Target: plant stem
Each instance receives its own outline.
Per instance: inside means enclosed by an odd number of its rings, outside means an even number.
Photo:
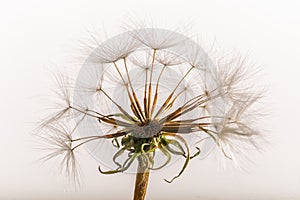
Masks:
[[[138,158],[138,165],[136,177],[135,188],[134,192],[134,196],[133,200],[144,200],[146,194],[149,177],[149,171],[148,166],[144,164],[141,158]]]

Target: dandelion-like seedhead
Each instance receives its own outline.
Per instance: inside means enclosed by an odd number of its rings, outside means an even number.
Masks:
[[[65,107],[43,121],[41,128],[47,130],[46,137],[54,151],[44,158],[48,159],[59,155],[64,155],[63,162],[67,168],[73,171],[70,175],[76,176],[75,153],[80,147],[85,146],[89,152],[100,164],[99,171],[104,174],[110,174],[122,172],[136,172],[137,164],[149,170],[158,170],[169,165],[180,157],[184,158],[183,167],[179,172],[170,182],[181,175],[191,160],[196,157],[203,157],[215,146],[219,147],[221,152],[229,159],[235,159],[236,155],[241,153],[243,147],[252,147],[256,148],[255,137],[259,136],[259,132],[252,127],[255,116],[248,117],[253,107],[260,97],[259,93],[251,92],[251,86],[243,84],[247,73],[247,60],[240,57],[230,60],[216,59],[203,50],[201,46],[190,38],[179,33],[168,30],[152,28],[142,28],[123,33],[97,45],[85,61],[73,85],[69,83],[61,76],[57,79],[60,84],[60,90],[59,97],[63,100]],[[104,172],[102,165],[107,166],[108,170]],[[71,126],[70,130],[65,129],[66,125]]]

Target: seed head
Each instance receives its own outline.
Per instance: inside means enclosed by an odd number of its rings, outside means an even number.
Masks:
[[[243,83],[248,76],[246,59],[241,57],[228,60],[217,59],[210,55],[196,42],[180,33],[164,29],[142,28],[123,33],[95,46],[91,54],[87,57],[73,86],[73,91],[69,91],[69,85],[62,82],[60,98],[66,99],[67,106],[44,122],[42,127],[47,129],[50,143],[54,144],[58,149],[48,157],[52,158],[62,152],[66,152],[64,160],[67,167],[74,166],[74,151],[82,146],[86,146],[88,150],[99,162],[105,164],[110,170],[104,171],[99,166],[99,171],[104,174],[110,174],[131,171],[137,164],[137,159],[150,170],[157,170],[163,168],[171,163],[179,157],[184,159],[183,167],[179,172],[170,182],[181,175],[191,159],[203,154],[201,150],[204,144],[206,149],[212,149],[212,144],[204,141],[211,139],[228,159],[234,159],[233,153],[239,153],[242,145],[235,145],[240,142],[257,147],[253,138],[261,134],[251,126],[255,116],[249,121],[245,120],[248,113],[261,96],[250,89],[249,85],[245,87]],[[57,131],[60,121],[73,122],[72,135]]]

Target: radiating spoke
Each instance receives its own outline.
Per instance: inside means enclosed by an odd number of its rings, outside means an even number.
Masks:
[[[130,88],[131,88],[132,96],[133,94],[134,103],[135,103],[138,114],[142,119],[141,121],[145,121],[146,120],[140,104],[134,89],[132,85],[132,84],[128,70],[126,59],[124,56],[124,64],[128,80]]]
[[[151,67],[150,72],[150,79],[149,81],[148,96],[147,102],[148,106],[147,104],[148,111],[147,111],[149,115],[148,118],[151,119],[151,115],[152,107],[151,103],[152,99],[151,96],[152,98],[152,83],[153,71],[155,58],[156,52],[158,50],[154,49],[153,52]]]
[[[160,108],[156,114],[154,118],[156,118],[161,115],[161,114],[165,109],[166,108],[167,108],[170,102],[170,101],[172,102],[171,100],[173,96],[175,92],[180,85],[187,76],[192,70],[194,67],[195,66],[191,66],[191,67],[185,74],[178,83],[168,97],[164,103]]]
[[[132,121],[133,123],[136,122],[137,122],[137,120],[127,113],[122,107],[123,106],[121,106],[115,101],[102,89],[99,90],[102,91],[107,98],[109,98],[110,101],[117,106],[117,107],[120,111],[121,112],[128,118],[128,120]]]
[[[139,109],[136,102],[133,99],[132,95],[131,95],[129,90],[128,85],[125,81],[123,76],[120,71],[116,63],[114,61],[113,63],[120,77],[121,78],[124,85],[126,89],[129,99],[131,103],[130,107],[132,111],[137,118],[139,118],[140,121],[143,121],[143,115]],[[124,58],[124,64],[127,72],[127,66]],[[133,90],[132,86],[131,87]],[[130,81],[129,83],[131,83]],[[127,75],[128,77],[128,74]],[[129,77],[128,78],[129,80]]]
[[[156,83],[155,93],[153,101],[153,104],[151,110],[151,117],[153,113],[157,102],[158,96],[158,92],[160,80],[162,75],[164,71],[167,66],[168,65],[164,65],[162,69],[163,70],[161,70]]]
[[[111,134],[104,135],[100,136],[92,136],[84,137],[70,140],[72,141],[70,142],[74,142],[83,141],[76,145],[77,146],[72,147],[72,151],[73,150],[79,147],[84,144],[95,140],[102,139],[107,139],[120,137],[128,134],[128,132],[118,131],[118,132]]]

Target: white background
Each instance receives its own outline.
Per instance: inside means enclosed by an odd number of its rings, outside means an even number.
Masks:
[[[299,84],[300,80],[300,2],[289,0],[263,0],[240,1],[236,0],[188,1],[163,0],[141,1],[134,0],[120,1],[116,0],[100,1],[29,1],[0,1],[0,164],[0,199],[131,199],[134,181],[134,176],[126,174],[105,176],[98,173],[97,168],[98,164],[84,153],[81,167],[84,185],[76,191],[66,185],[64,177],[57,172],[57,163],[53,162],[42,165],[36,161],[41,154],[34,149],[37,139],[32,136],[36,124],[45,113],[48,103],[47,98],[52,85],[49,73],[54,68],[73,70],[71,65],[65,64],[78,53],[75,46],[89,36],[87,30],[96,30],[103,38],[120,33],[122,24],[130,19],[151,21],[159,27],[169,28],[184,27],[194,34],[199,34],[202,39],[209,38],[210,43],[215,37],[219,46],[229,50],[236,49],[243,53],[248,53],[253,61],[263,69],[262,80],[268,88],[265,101],[269,115],[262,124],[268,132],[270,145],[266,145],[263,153],[254,159],[255,163],[246,171],[219,168],[215,159],[198,160],[191,162],[184,174],[172,184],[165,183],[162,179],[171,177],[181,164],[151,175],[147,197],[149,199],[292,199],[300,199],[300,138],[299,134],[300,96]]]

